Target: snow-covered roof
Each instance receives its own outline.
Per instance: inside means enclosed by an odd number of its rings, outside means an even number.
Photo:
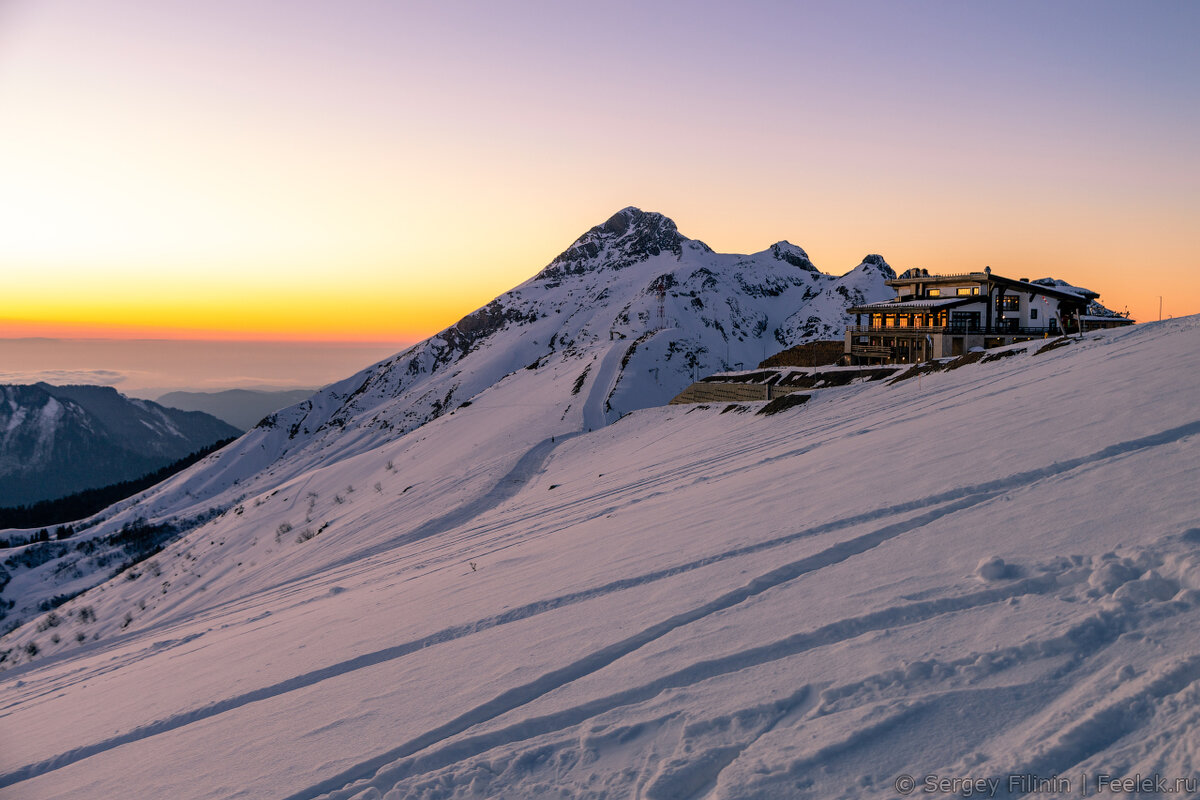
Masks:
[[[1073,285],[1061,280],[1047,277],[1031,281],[1030,283],[1063,292],[1069,293],[1077,296],[1081,298],[1090,299],[1099,297],[1099,294],[1089,289]]]
[[[1115,322],[1129,324],[1134,324],[1134,320],[1118,315],[1079,314],[1079,320],[1090,321]]]

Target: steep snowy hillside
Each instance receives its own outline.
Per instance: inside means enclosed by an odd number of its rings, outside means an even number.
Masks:
[[[718,254],[702,242],[681,236],[671,219],[628,207],[586,233],[533,278],[426,341],[276,416],[261,438],[274,439],[265,445],[281,456],[324,448],[335,439],[337,457],[378,442],[380,429],[399,435],[472,400],[505,376],[522,369],[576,366],[583,382],[604,383],[600,406],[586,410],[585,424],[593,429],[636,409],[664,403],[697,376],[758,361],[780,348],[820,336],[840,336],[848,320],[845,309],[854,303],[892,296],[884,281],[895,274],[880,256],[871,256],[844,276],[836,277],[817,271],[802,249],[783,241],[753,255]]]
[[[818,272],[802,249],[783,241],[753,255],[717,254],[701,242],[683,237],[668,218],[628,207],[589,231],[531,279],[433,337],[272,416],[228,448],[157,489],[110,510],[89,524],[81,542],[42,548],[26,557],[7,590],[0,583],[0,603],[12,603],[7,624],[27,619],[45,605],[88,588],[123,565],[213,517],[357,455],[367,453],[457,409],[470,409],[504,386],[511,403],[532,404],[537,418],[529,425],[540,436],[599,428],[636,409],[665,403],[698,376],[722,369],[750,366],[785,346],[814,337],[841,335],[849,305],[892,295],[884,281],[894,274],[881,257],[871,256],[840,278]]]
[[[207,414],[170,409],[153,402],[125,397],[109,386],[53,386],[41,383],[33,385],[0,385],[0,506],[24,505],[138,477],[221,440],[238,435],[237,429]]]
[[[1200,695],[1200,511],[1193,491],[1200,473],[1199,318],[1189,318],[1019,346],[904,379],[821,389],[804,405],[769,416],[759,406],[650,408],[590,433],[557,402],[563,391],[586,409],[601,410],[614,383],[596,380],[607,354],[579,363],[563,360],[518,372],[413,433],[277,481],[130,570],[1,639],[13,662],[0,687],[0,791],[24,798],[72,797],[423,798],[501,797],[694,798],[894,797],[902,776],[997,780],[999,797],[1025,794],[1008,776],[1087,778],[1091,795],[1101,774],[1196,777]]]

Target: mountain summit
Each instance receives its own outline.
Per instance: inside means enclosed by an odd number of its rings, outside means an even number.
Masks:
[[[537,275],[534,280],[547,281],[559,280],[566,276],[596,269],[622,269],[666,252],[681,255],[684,243],[690,241],[680,234],[674,221],[657,212],[646,212],[631,206],[619,211],[602,224],[592,228],[581,236]],[[703,249],[708,250],[707,246],[697,242]]]

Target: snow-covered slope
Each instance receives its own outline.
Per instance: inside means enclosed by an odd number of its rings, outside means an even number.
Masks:
[[[598,428],[633,410],[663,404],[700,375],[757,362],[788,344],[842,333],[850,304],[892,295],[884,281],[894,273],[880,257],[872,256],[840,278],[818,272],[802,249],[784,241],[753,255],[718,254],[700,242],[682,236],[671,219],[628,207],[586,233],[534,277],[435,336],[271,416],[230,447],[160,487],[108,511],[84,534],[86,551],[59,544],[39,549],[0,594],[0,602],[14,602],[8,621],[29,618],[39,606],[90,587],[123,564],[213,517],[355,456],[366,454],[455,410],[498,401],[486,399],[499,391],[508,401],[535,409],[532,427],[539,437]]]
[[[700,798],[891,797],[900,774],[1006,779],[1009,774],[1196,776],[1200,674],[1200,507],[1196,506],[1200,318],[1092,333],[1078,341],[1012,347],[1013,354],[909,379],[821,389],[806,405],[771,416],[686,406],[645,409],[591,433],[582,422],[613,394],[608,352],[522,370],[410,434],[370,446],[363,431],[346,426],[358,453],[284,477],[135,567],[4,638],[3,647],[42,652],[7,671],[0,692],[0,791],[23,797],[493,797]]]

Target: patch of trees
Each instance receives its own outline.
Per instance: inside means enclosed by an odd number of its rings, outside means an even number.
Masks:
[[[42,501],[26,506],[0,508],[0,528],[31,528],[54,525],[87,517],[119,501],[152,487],[197,462],[202,458],[232,442],[234,438],[228,438],[196,451],[160,469],[138,478],[84,491],[58,499]],[[68,528],[60,528],[56,533],[56,538],[67,538],[74,531]],[[49,537],[48,532],[40,531],[29,541],[46,541]],[[24,544],[24,540],[11,542],[0,539],[0,546]]]

